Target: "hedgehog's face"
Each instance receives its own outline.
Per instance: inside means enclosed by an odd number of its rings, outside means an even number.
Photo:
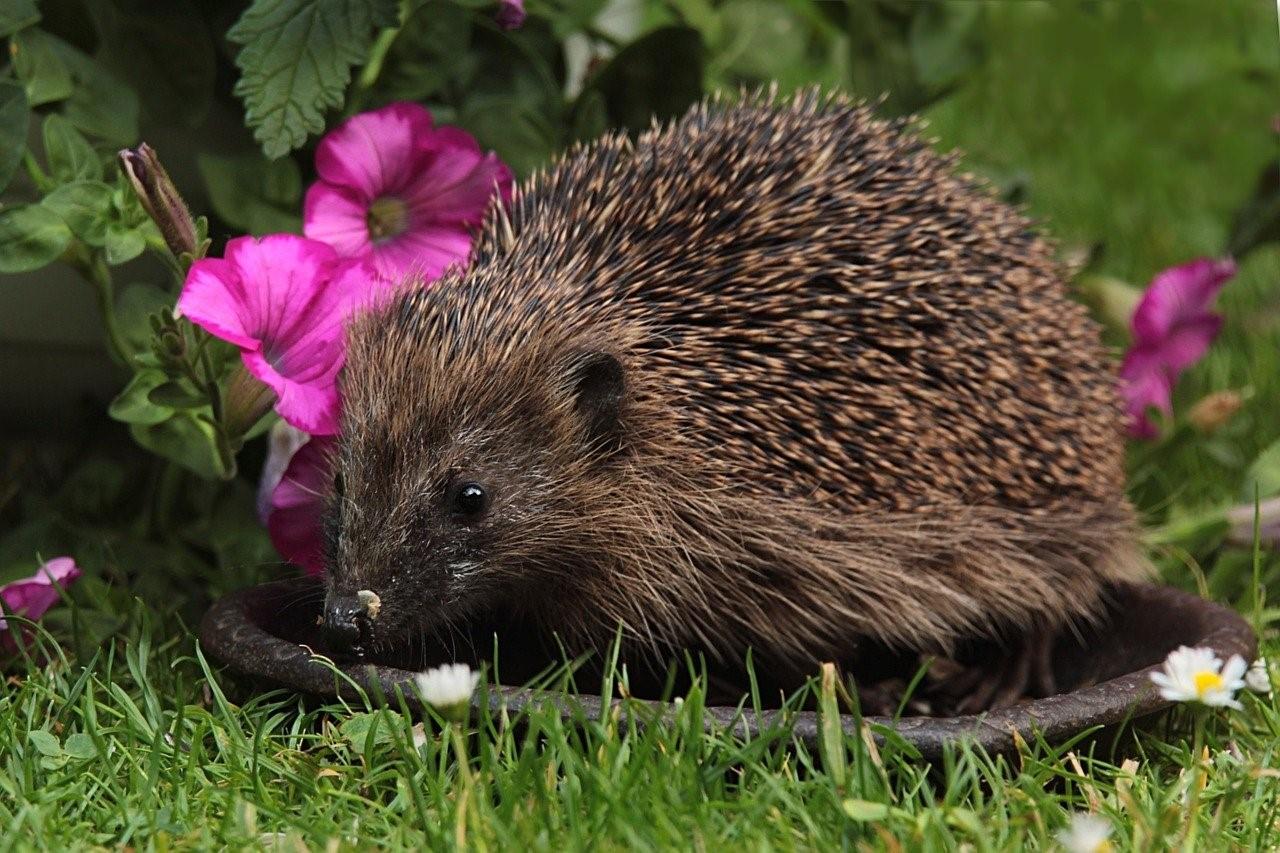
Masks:
[[[406,646],[423,634],[447,637],[451,626],[497,610],[536,610],[538,598],[561,594],[580,543],[575,540],[573,519],[588,521],[593,479],[603,462],[599,449],[617,430],[622,393],[622,369],[613,357],[595,353],[577,356],[568,368],[571,382],[556,382],[512,406],[466,405],[466,389],[460,389],[451,406],[384,421],[351,408],[363,404],[358,395],[349,396],[329,531],[327,626],[336,641],[362,653]]]

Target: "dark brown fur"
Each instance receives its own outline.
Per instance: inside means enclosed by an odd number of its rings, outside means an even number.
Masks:
[[[338,503],[330,578],[336,590],[374,589],[383,602],[373,633],[388,645],[495,608],[518,612],[581,643],[609,638],[620,622],[633,642],[653,651],[688,645],[739,656],[748,646],[800,664],[847,655],[859,637],[915,649],[947,648],[959,639],[1090,616],[1108,582],[1137,578],[1144,570],[1123,488],[1121,417],[1112,369],[1093,324],[1065,292],[1062,269],[1023,217],[962,176],[900,123],[885,123],[842,98],[806,93],[785,104],[766,96],[703,106],[633,142],[615,135],[576,151],[519,190],[508,214],[495,213],[478,240],[471,266],[354,323],[342,382],[344,499]],[[495,498],[483,519],[460,523],[443,504],[448,484],[459,479],[483,481]]]

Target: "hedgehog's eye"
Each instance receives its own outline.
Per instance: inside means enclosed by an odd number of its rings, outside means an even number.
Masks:
[[[489,498],[487,491],[481,484],[474,482],[463,482],[454,487],[450,503],[454,512],[463,516],[474,517],[483,512],[488,506]]]

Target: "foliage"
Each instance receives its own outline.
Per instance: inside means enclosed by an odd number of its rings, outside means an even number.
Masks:
[[[652,0],[623,11],[600,0],[529,0],[523,27],[504,30],[487,0],[0,0],[0,30],[10,61],[0,72],[0,273],[32,277],[74,268],[102,316],[102,360],[114,366],[114,387],[77,426],[34,436],[7,435],[0,457],[0,582],[28,576],[40,559],[72,553],[85,572],[69,603],[47,615],[49,666],[12,661],[18,679],[0,698],[0,817],[30,846],[200,846],[287,842],[584,846],[604,837],[618,844],[752,846],[855,845],[985,849],[1047,843],[1070,809],[1098,809],[1114,821],[1121,848],[1173,842],[1191,821],[1242,846],[1275,846],[1278,711],[1262,700],[1210,727],[1214,766],[1200,812],[1187,817],[1176,798],[1193,760],[1186,742],[1149,740],[1136,771],[1082,755],[1079,764],[1034,744],[1015,767],[961,750],[931,777],[891,744],[874,764],[857,741],[827,744],[825,761],[791,749],[785,726],[753,742],[695,732],[696,694],[672,724],[638,732],[617,725],[573,729],[536,710],[521,731],[499,716],[483,721],[461,761],[442,738],[412,750],[410,721],[369,708],[307,707],[279,694],[232,703],[199,657],[190,633],[211,596],[284,572],[256,516],[255,489],[274,415],[243,404],[239,351],[172,312],[190,264],[242,233],[299,232],[318,139],[348,118],[403,100],[426,105],[438,123],[459,126],[524,178],[575,142],[677,115],[707,92],[778,83],[783,92],[812,82],[878,98],[884,114],[922,113],[941,148],[961,147],[961,164],[1028,209],[1081,272],[1076,284],[1118,349],[1128,344],[1122,307],[1158,272],[1200,256],[1234,255],[1240,272],[1221,294],[1222,332],[1203,360],[1179,380],[1157,438],[1130,447],[1131,490],[1165,579],[1238,605],[1273,631],[1280,558],[1251,547],[1226,510],[1280,494],[1280,226],[1274,93],[1280,83],[1271,10],[1249,0],[1149,4],[758,0]],[[152,141],[189,209],[191,240],[176,246],[114,153]],[[1212,392],[1235,401],[1207,420],[1191,413]],[[844,772],[830,770],[839,751],[850,752]]]

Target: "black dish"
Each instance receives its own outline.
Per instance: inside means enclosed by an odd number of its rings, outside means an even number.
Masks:
[[[1057,683],[1076,686],[1070,692],[968,717],[866,717],[868,722],[892,727],[930,762],[940,758],[945,744],[968,738],[992,753],[1008,754],[1015,749],[1015,732],[1029,743],[1039,736],[1051,743],[1062,742],[1087,729],[1148,720],[1171,706],[1153,687],[1148,676],[1179,645],[1210,647],[1223,660],[1237,654],[1252,661],[1257,641],[1248,623],[1232,610],[1172,588],[1140,584],[1118,590],[1106,619],[1079,635],[1059,641],[1053,655]],[[350,696],[351,689],[312,656],[325,650],[317,621],[323,596],[318,581],[304,577],[265,584],[230,594],[217,601],[203,619],[199,638],[205,651],[236,674],[263,688],[283,687],[321,697]],[[514,712],[531,703],[554,703],[565,714],[599,718],[603,704],[598,697],[561,694],[508,686],[494,686],[487,693],[491,704],[504,704]],[[339,670],[373,694],[390,696],[415,673],[391,665],[339,661]],[[735,707],[708,707],[706,724],[753,734],[769,723],[769,714],[740,713]],[[818,742],[818,715],[803,710],[794,714],[794,736],[812,746]],[[420,710],[413,690],[403,690],[410,709]],[[846,715],[844,725],[852,732],[856,720]],[[657,714],[663,705],[647,702]]]

